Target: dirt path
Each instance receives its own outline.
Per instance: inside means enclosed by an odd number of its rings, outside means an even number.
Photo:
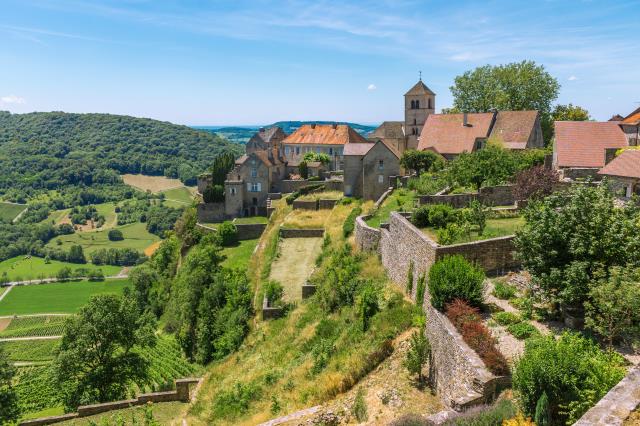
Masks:
[[[0,332],[4,331],[10,324],[12,320],[12,318],[0,318]]]
[[[1,294],[0,295],[0,301],[2,301],[12,289],[15,284],[11,283],[8,283],[9,285],[7,289]]]
[[[22,337],[4,338],[0,338],[0,342],[25,341],[36,340],[50,340],[59,339],[63,337],[61,335],[57,335],[55,336],[40,336]]]
[[[149,246],[144,250],[144,254],[149,257],[159,248],[162,242],[163,241],[157,241]]]

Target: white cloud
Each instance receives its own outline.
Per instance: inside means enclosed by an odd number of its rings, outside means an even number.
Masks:
[[[367,88],[368,91],[374,91],[378,88],[377,87],[376,85],[372,83],[373,84],[369,84]]]
[[[25,104],[26,100],[24,98],[11,94],[13,95],[9,95],[0,97],[0,102],[4,103],[5,104]]]
[[[575,76],[575,75],[571,75],[568,79],[570,81],[574,81],[579,79]]]

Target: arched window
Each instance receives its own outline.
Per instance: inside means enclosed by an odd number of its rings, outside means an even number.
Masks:
[[[415,109],[415,101],[413,100],[411,100],[411,109]]]
[[[432,99],[430,98],[428,98],[428,108],[431,109],[432,109]]]
[[[416,109],[419,109],[420,108],[420,104],[419,100],[416,100]]]

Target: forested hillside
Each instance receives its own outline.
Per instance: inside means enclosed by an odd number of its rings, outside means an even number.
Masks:
[[[218,154],[225,151],[240,152],[240,148],[217,135],[183,126],[149,119],[105,114],[75,114],[59,112],[49,112],[22,114],[0,113],[0,197],[22,202],[47,191],[98,185],[121,186],[120,173],[138,173],[178,178],[186,184],[193,185],[197,175],[207,168]]]

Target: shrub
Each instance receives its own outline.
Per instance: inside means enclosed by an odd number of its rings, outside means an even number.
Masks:
[[[429,223],[436,228],[444,228],[447,224],[455,220],[455,212],[454,208],[448,205],[444,204],[437,204],[431,206],[429,210]]]
[[[357,217],[362,214],[362,210],[360,207],[356,207],[351,211],[349,215],[346,219],[343,225],[343,236],[346,238],[350,236],[353,232],[355,227],[355,222]]]
[[[483,325],[478,309],[469,305],[464,301],[459,299],[447,305],[446,316],[461,334],[464,340],[478,355],[483,361],[486,367],[493,373],[497,375],[505,375],[509,373],[509,369],[506,360],[497,348],[495,340],[487,327]]]
[[[443,310],[446,304],[450,303],[455,299],[462,299],[473,306],[480,306],[483,300],[483,284],[485,276],[482,270],[466,261],[462,256],[458,255],[447,256],[433,265],[429,272],[429,288],[432,305],[439,310]]]
[[[465,412],[442,424],[445,426],[475,426],[502,425],[504,421],[516,416],[518,410],[514,402],[509,399],[502,399],[489,406],[479,406],[471,408]]]
[[[113,229],[108,232],[108,239],[111,241],[120,241],[124,239],[123,235],[121,231],[117,229]]]
[[[217,394],[213,404],[213,412],[216,418],[231,418],[247,412],[252,401],[258,398],[260,394],[260,387],[256,384],[252,382],[248,383],[244,383],[236,382],[234,386],[231,390],[220,390]]]
[[[423,384],[423,376],[422,374],[423,368],[429,359],[431,348],[429,342],[424,334],[421,330],[413,332],[411,339],[411,345],[408,351],[404,364],[410,374],[417,375],[419,384]]]
[[[364,398],[364,390],[361,386],[357,391],[352,410],[352,414],[355,416],[359,423],[366,422],[364,421],[368,420],[367,406],[366,402]]]
[[[521,171],[516,175],[514,189],[514,197],[518,200],[540,199],[550,195],[553,191],[554,187],[558,184],[559,178],[558,174],[555,170],[549,169],[543,166],[536,166]]]
[[[536,404],[535,414],[534,418],[536,426],[551,426],[551,421],[550,417],[549,404],[547,393],[543,391],[542,395]]]
[[[518,413],[516,416],[510,419],[506,420],[503,421],[502,426],[537,426],[529,417],[525,418],[522,413]]]
[[[484,205],[477,200],[474,199],[469,203],[470,221],[478,227],[479,236],[483,234],[486,225],[487,215],[488,215],[487,210]]]
[[[225,198],[224,191],[224,185],[208,185],[205,189],[203,193],[203,201],[206,203],[213,203],[224,202]]]
[[[513,286],[507,284],[500,281],[496,281],[494,286],[493,295],[498,298],[504,300],[508,300],[512,298],[516,295],[516,288]]]
[[[465,232],[463,227],[456,223],[450,223],[446,225],[446,227],[438,230],[437,235],[438,243],[442,245],[448,245],[452,244],[460,238]]]
[[[362,326],[362,331],[366,331],[369,327],[370,318],[380,311],[379,303],[380,295],[380,288],[376,286],[373,283],[367,282],[360,291],[356,303]]]
[[[412,294],[414,278],[414,265],[413,260],[411,260],[409,266],[407,275],[406,292],[408,295]]]
[[[423,274],[418,278],[417,282],[416,291],[416,304],[421,307],[423,306],[426,287],[426,278],[425,274]]]
[[[428,227],[430,224],[429,219],[430,205],[423,205],[416,209],[412,214],[411,221],[416,227],[421,228]]]
[[[538,330],[531,324],[523,320],[522,322],[511,324],[507,327],[507,331],[515,337],[520,340],[527,339],[535,335],[540,334]]]
[[[497,312],[493,314],[492,313],[492,317],[499,325],[506,326],[522,322],[522,318],[518,315],[514,313],[510,312]]]
[[[284,292],[283,286],[277,281],[269,280],[265,285],[264,293],[270,305],[271,306],[275,306],[279,302],[280,302],[283,296]]]
[[[225,221],[217,227],[217,232],[221,240],[221,244],[224,246],[230,246],[234,244],[238,241],[237,229],[236,225],[229,221]]]
[[[530,416],[534,414],[538,402],[545,391],[548,397],[550,418],[553,424],[572,424],[608,392],[610,388],[622,379],[625,373],[622,357],[612,352],[602,352],[594,342],[583,337],[579,334],[566,332],[558,339],[552,336],[544,336],[531,339],[526,342],[523,356],[517,360],[512,377],[514,388],[518,393],[525,414]]]

